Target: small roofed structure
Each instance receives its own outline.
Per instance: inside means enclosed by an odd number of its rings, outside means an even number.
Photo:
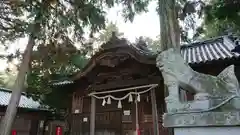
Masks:
[[[18,107],[24,109],[39,110],[44,111],[48,111],[47,107],[40,104],[40,102],[34,100],[30,97],[28,97],[23,93],[20,100]],[[0,88],[0,106],[5,107],[6,105],[7,107],[10,100],[11,96],[11,94],[12,92],[9,90],[4,88]]]
[[[16,117],[12,128],[12,132],[15,132],[16,134],[29,135],[35,135],[39,134],[39,135],[43,133],[43,127],[44,121],[46,121],[50,115],[48,114],[51,114],[49,110],[45,107],[40,104],[40,102],[36,101],[34,101],[31,97],[27,97],[26,94],[22,93],[20,102],[18,108],[17,116]],[[0,117],[1,119],[4,115],[9,102],[11,97],[11,93],[13,93],[8,89],[4,88],[0,88]]]
[[[159,131],[162,134],[168,134],[168,130],[162,127],[161,120],[162,113],[165,111],[164,97],[169,93],[164,92],[163,80],[160,72],[156,67],[156,61],[155,61],[157,54],[152,52],[146,48],[146,44],[141,41],[136,45],[132,45],[124,39],[118,39],[114,34],[110,41],[102,45],[100,51],[95,54],[84,68],[69,79],[61,82],[56,83],[56,85],[65,85],[66,88],[73,89],[74,93],[72,95],[72,134],[88,134],[92,135],[97,134],[126,134],[130,135],[136,132],[141,132],[146,135],[155,133]],[[236,73],[239,69],[240,64],[239,62],[240,54],[231,50],[239,46],[237,37],[232,35],[227,35],[203,41],[181,46],[181,54],[185,61],[196,71],[209,74],[216,75],[228,65],[233,64],[236,66]],[[184,100],[190,100],[194,93],[186,93],[186,96]],[[238,77],[240,76],[237,72]]]
[[[19,103],[16,117],[12,127],[12,134],[15,135],[51,135],[55,134],[58,129],[63,135],[65,131],[66,133],[67,131],[67,123],[58,118],[55,118],[59,115],[54,114],[49,108],[47,105],[44,105],[39,101],[34,100],[34,99],[23,92]],[[8,89],[4,88],[0,88],[0,119],[4,116],[7,106],[10,100],[12,91]]]

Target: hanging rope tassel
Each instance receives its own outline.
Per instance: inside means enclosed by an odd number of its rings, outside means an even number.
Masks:
[[[111,104],[111,97],[108,97],[107,104]]]
[[[140,102],[140,94],[137,94],[137,101]]]
[[[118,108],[122,108],[121,100],[119,100],[118,103]]]
[[[133,102],[133,98],[131,93],[129,96],[129,101],[128,99],[129,102]]]
[[[135,92],[130,92],[124,96],[120,98],[119,97],[115,97],[111,95],[99,96],[96,95],[99,94],[104,94],[101,92],[95,92],[88,94],[88,95],[93,97],[97,99],[101,99],[103,100],[102,105],[103,106],[105,106],[107,104],[111,104],[111,100],[115,100],[118,101],[118,108],[122,108],[122,105],[121,100],[123,100],[128,98],[129,102],[133,102],[133,99],[135,99],[136,102],[140,102],[140,94],[146,93],[150,91],[152,89],[158,86],[157,84],[150,84],[152,85],[148,85],[135,87],[124,89],[120,89],[117,91],[121,91],[134,90],[135,88]],[[148,89],[138,92],[137,93],[137,89],[141,89],[139,88],[148,88]],[[113,92],[114,92],[113,89],[112,91],[108,91],[108,93]],[[133,96],[134,96],[136,97],[133,98]],[[105,91],[104,93],[106,93]],[[149,100],[148,98],[147,100]]]
[[[105,99],[103,99],[102,106],[105,106],[106,103]]]

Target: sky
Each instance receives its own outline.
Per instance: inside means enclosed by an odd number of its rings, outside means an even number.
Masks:
[[[123,18],[120,13],[121,7],[116,7],[112,9],[108,12],[107,18],[111,21],[117,24],[118,27],[120,31],[124,33],[124,37],[128,39],[130,41],[135,41],[135,39],[141,36],[144,36],[149,37],[154,39],[155,37],[159,35],[160,31],[160,27],[159,18],[156,12],[156,8],[157,4],[156,2],[151,2],[149,5],[148,10],[150,10],[146,13],[143,13],[139,15],[135,16],[134,21],[132,22],[125,22]]]

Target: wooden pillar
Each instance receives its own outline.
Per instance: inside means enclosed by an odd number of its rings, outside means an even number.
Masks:
[[[90,112],[91,110],[90,117],[90,135],[95,135],[95,123],[96,109],[96,98],[92,96],[91,97],[91,108]]]
[[[138,109],[138,105],[137,96],[136,97],[135,104],[135,108],[136,112],[135,110],[136,114],[136,135],[138,135],[139,131],[139,119],[138,115],[139,115]]]
[[[151,92],[151,97],[152,111],[152,117],[153,125],[154,135],[159,135],[159,131],[158,118],[157,105],[156,100],[155,89],[152,89]]]

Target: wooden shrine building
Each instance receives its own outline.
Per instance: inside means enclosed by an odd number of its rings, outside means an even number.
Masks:
[[[12,127],[12,131],[11,135],[15,135],[13,134],[20,135],[44,135],[43,132],[43,126],[45,121],[47,120],[50,113],[51,112],[41,105],[40,102],[36,101],[34,101],[31,97],[27,97],[24,93],[22,93],[20,101],[17,112],[17,114]],[[11,91],[7,89],[3,88],[0,88],[0,119],[4,116],[7,106],[10,100],[11,95]]]
[[[155,61],[156,55],[146,48],[146,44],[141,42],[135,45],[130,44],[124,39],[118,39],[117,37],[113,36],[110,41],[102,45],[100,50],[93,56],[83,70],[72,77],[72,81],[67,81],[56,83],[56,85],[64,85],[68,88],[74,89],[74,93],[72,95],[72,120],[71,129],[72,135],[133,135],[136,131],[143,135],[153,135],[158,134],[158,127],[160,135],[167,135],[169,130],[162,127],[161,117],[165,109],[164,97],[168,94],[164,91],[163,80],[160,71],[156,68]],[[186,62],[196,71],[209,74],[216,75],[222,71],[227,66],[231,64],[236,64],[236,73],[239,79],[239,58],[240,54],[232,52],[235,47],[239,45],[239,41],[238,37],[228,35],[204,41],[182,46],[181,49],[181,53]],[[191,100],[191,98],[194,93],[187,93],[186,100]]]

